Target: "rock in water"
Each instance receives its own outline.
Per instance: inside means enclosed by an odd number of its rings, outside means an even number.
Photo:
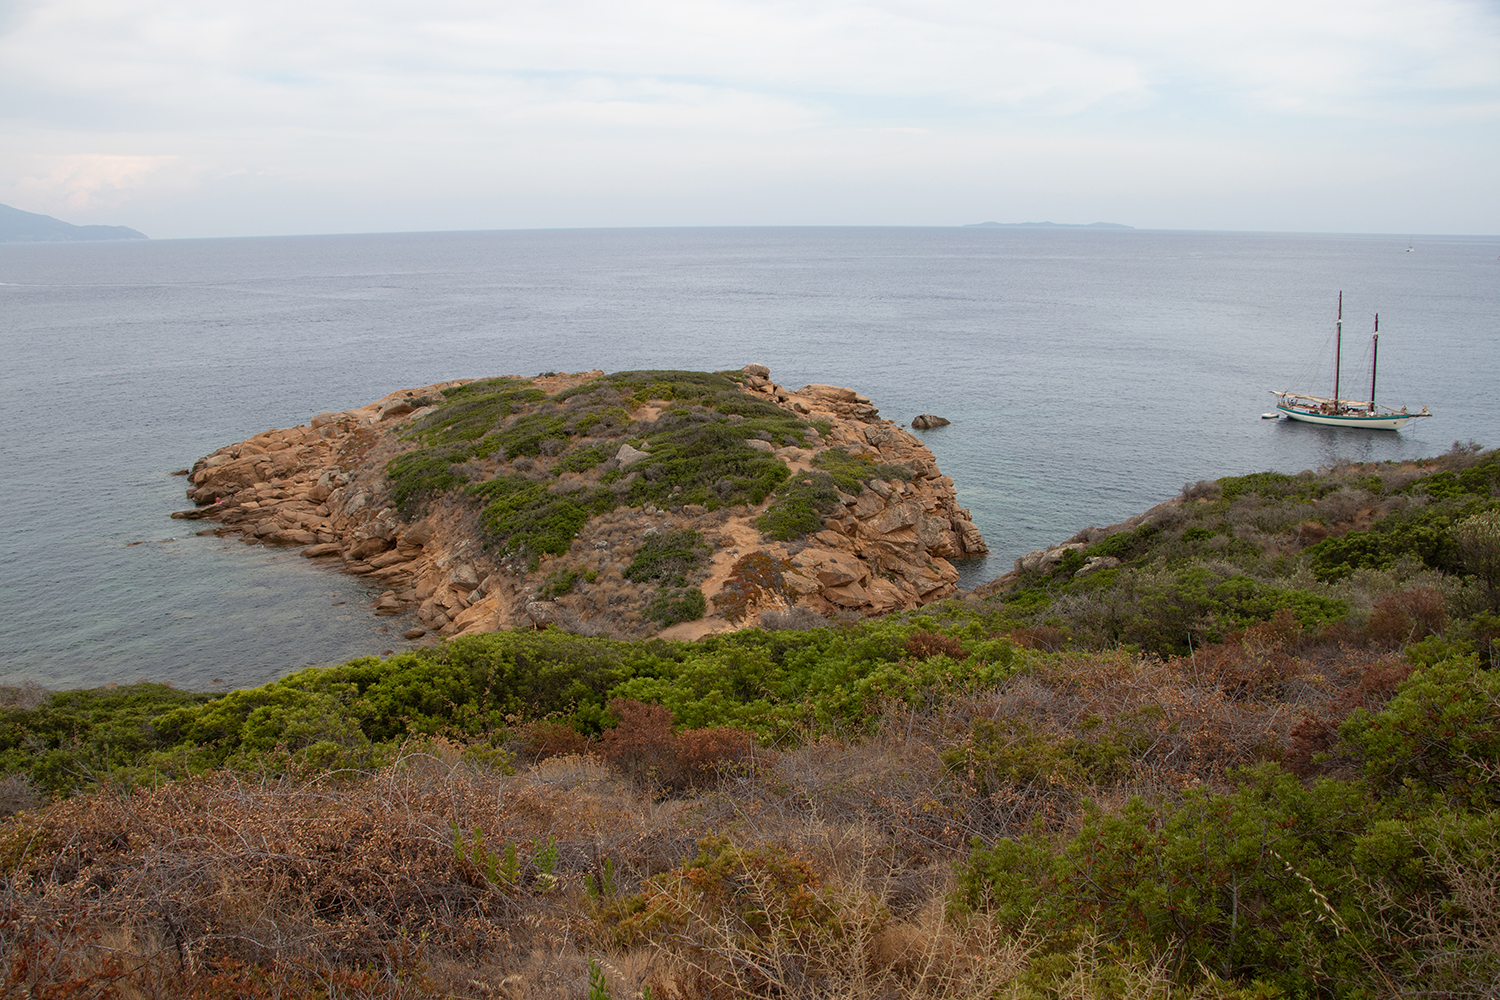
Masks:
[[[914,429],[929,429],[948,425],[951,422],[945,418],[929,414],[920,414],[912,420],[911,425]]]

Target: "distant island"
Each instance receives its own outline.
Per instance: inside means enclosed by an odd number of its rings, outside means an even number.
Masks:
[[[0,243],[90,241],[149,239],[146,235],[128,227],[95,225],[76,226],[45,215],[27,212],[0,204]]]
[[[963,228],[1077,228],[1131,230],[1135,227],[1116,223],[1098,222],[1087,224],[1060,224],[1047,221],[1041,222],[1003,223],[988,221],[974,224],[966,224]]]

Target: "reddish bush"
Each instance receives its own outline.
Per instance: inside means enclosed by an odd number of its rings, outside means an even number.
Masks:
[[[708,784],[716,779],[724,768],[742,764],[751,759],[756,744],[754,735],[746,730],[726,726],[686,730],[678,734],[678,762],[689,785]]]
[[[1376,602],[1365,631],[1369,641],[1385,648],[1397,649],[1433,634],[1440,634],[1449,621],[1442,595],[1431,587],[1417,587],[1387,595]]]
[[[1244,640],[1271,649],[1286,649],[1295,645],[1302,635],[1302,630],[1291,608],[1285,607],[1277,610],[1271,619],[1253,624],[1244,630]]]
[[[617,725],[603,733],[602,755],[609,764],[638,782],[671,787],[678,783],[677,738],[672,728],[673,718],[671,711],[662,705],[649,705],[633,699],[614,698],[608,708],[618,721]]]
[[[514,749],[519,757],[534,762],[553,757],[586,753],[589,741],[568,724],[552,720],[536,720],[516,729]]]
[[[1338,728],[1356,708],[1376,711],[1387,703],[1413,668],[1405,663],[1385,663],[1377,661],[1364,668],[1355,684],[1345,688],[1320,713],[1307,715],[1290,730],[1284,762],[1289,770],[1300,777],[1311,777],[1324,769],[1314,756],[1332,752],[1338,743]]]
[[[924,660],[940,655],[944,655],[955,661],[960,661],[970,655],[956,639],[938,634],[927,632],[917,632],[910,636],[905,644],[905,651],[910,658],[916,660]]]
[[[665,706],[646,704],[632,699],[616,698],[609,705],[610,712],[620,721],[616,728],[604,731],[602,755],[609,764],[639,783],[675,791],[714,781],[724,766],[738,764],[750,758],[755,745],[753,733],[733,727],[714,727],[672,732],[673,715]]]

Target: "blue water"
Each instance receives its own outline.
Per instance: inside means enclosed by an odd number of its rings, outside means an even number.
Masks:
[[[394,648],[388,621],[370,617],[364,585],[281,552],[192,534],[201,524],[167,519],[183,502],[183,480],[167,474],[225,443],[406,388],[449,378],[595,368],[723,369],[761,361],[788,387],[822,381],[856,387],[899,423],[928,411],[955,421],[924,436],[994,550],[990,559],[961,567],[968,586],[1005,572],[1016,555],[1144,510],[1197,478],[1439,454],[1457,440],[1500,444],[1500,238],[1470,237],[1401,237],[1123,231],[948,229],[698,229],[459,233],[0,246],[0,556],[5,562],[0,678],[66,686],[149,679],[206,689],[256,684],[301,666]],[[1359,385],[1371,314],[1381,312],[1381,400],[1436,412],[1399,433],[1358,432],[1260,420],[1274,387],[1330,392],[1310,371],[1330,337],[1336,292],[1345,291],[1346,376]]]

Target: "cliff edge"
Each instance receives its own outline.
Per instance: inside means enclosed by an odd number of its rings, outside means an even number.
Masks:
[[[780,613],[806,625],[816,616],[871,615],[915,607],[953,595],[958,575],[950,560],[986,553],[985,542],[927,448],[852,389],[822,384],[789,390],[772,381],[765,366],[749,365],[737,372],[594,372],[447,382],[396,392],[355,410],[317,414],[307,425],[264,432],[203,457],[191,468],[188,495],[197,505],[172,517],[219,521],[208,532],[256,544],[302,546],[302,555],[383,584],[375,614],[409,617],[408,640],[520,627],[559,627],[589,634],[631,637],[658,633],[684,639],[759,623],[763,613]]]

